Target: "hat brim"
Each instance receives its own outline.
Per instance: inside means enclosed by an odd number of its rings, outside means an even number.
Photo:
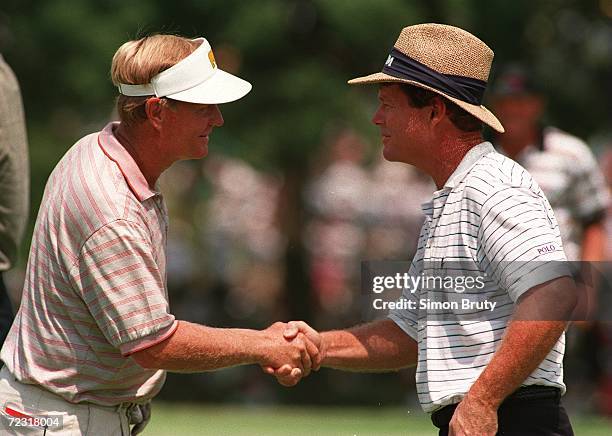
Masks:
[[[370,84],[387,82],[398,83],[404,83],[426,89],[442,96],[446,98],[498,132],[503,133],[506,131],[495,115],[484,106],[471,104],[450,96],[436,89],[418,82],[394,77],[380,72],[349,80],[347,84],[356,85]]]
[[[202,83],[191,88],[171,95],[167,95],[168,98],[181,101],[200,104],[220,104],[235,101],[243,97],[251,91],[252,85],[248,82],[238,77],[219,69],[218,68],[211,77]]]

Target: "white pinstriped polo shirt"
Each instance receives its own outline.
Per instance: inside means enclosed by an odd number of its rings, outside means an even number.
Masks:
[[[419,288],[413,293],[405,289],[402,298],[415,301],[415,309],[395,310],[390,312],[389,317],[418,343],[418,361],[416,373],[416,382],[419,401],[426,412],[432,412],[444,406],[459,402],[490,361],[500,344],[507,323],[512,313],[513,305],[524,292],[537,285],[565,274],[564,266],[557,261],[566,261],[557,224],[551,207],[540,189],[526,170],[512,160],[496,152],[490,143],[484,142],[471,149],[441,190],[435,192],[432,201],[422,205],[426,220],[421,230],[417,252],[411,264],[409,275],[419,277],[429,265],[460,264],[465,271],[474,271],[486,278],[483,288],[476,291],[478,298],[496,302],[496,311],[485,319],[433,320],[427,309],[420,309],[419,301],[430,297],[433,302],[436,290]],[[563,335],[538,368],[525,380],[524,385],[541,385],[558,387],[564,392],[562,359],[565,339]],[[522,261],[520,268],[507,266],[514,261]],[[533,272],[534,267],[543,268]]]
[[[0,356],[12,374],[22,383],[36,384],[74,403],[85,401],[103,405],[113,405],[150,399],[162,388],[166,372],[141,368],[129,355],[166,339],[177,329],[177,322],[169,310],[166,282],[166,250],[167,212],[161,195],[151,189],[133,159],[112,134],[118,123],[110,123],[101,132],[88,135],[76,143],[59,162],[48,180],[36,222],[27,268],[21,305]]]

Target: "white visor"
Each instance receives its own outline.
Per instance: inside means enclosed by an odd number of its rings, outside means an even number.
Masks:
[[[168,69],[156,75],[149,84],[138,85],[118,84],[119,92],[126,96],[149,96],[166,97],[181,101],[202,104],[220,104],[235,101],[246,95],[253,88],[250,83],[218,68],[210,45],[205,38],[197,38],[192,41],[201,42],[199,47],[187,57]]]

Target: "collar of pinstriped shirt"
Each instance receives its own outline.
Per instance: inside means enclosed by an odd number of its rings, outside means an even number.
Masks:
[[[458,166],[445,183],[443,187],[452,189],[460,183],[470,170],[478,161],[482,157],[491,152],[494,152],[495,150],[491,143],[485,141],[471,148],[466,154]]]
[[[120,123],[111,121],[99,134],[98,139],[98,144],[106,155],[117,164],[131,190],[141,202],[159,194],[160,193],[151,189],[145,177],[132,157],[116,138],[113,133],[113,129]]]

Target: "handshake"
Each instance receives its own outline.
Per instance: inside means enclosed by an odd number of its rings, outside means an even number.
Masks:
[[[277,322],[261,332],[266,345],[258,361],[265,373],[275,376],[280,384],[288,387],[296,385],[302,378],[308,376],[312,370],[316,371],[320,368],[325,355],[325,351],[321,335],[303,321],[291,321],[287,323]]]

